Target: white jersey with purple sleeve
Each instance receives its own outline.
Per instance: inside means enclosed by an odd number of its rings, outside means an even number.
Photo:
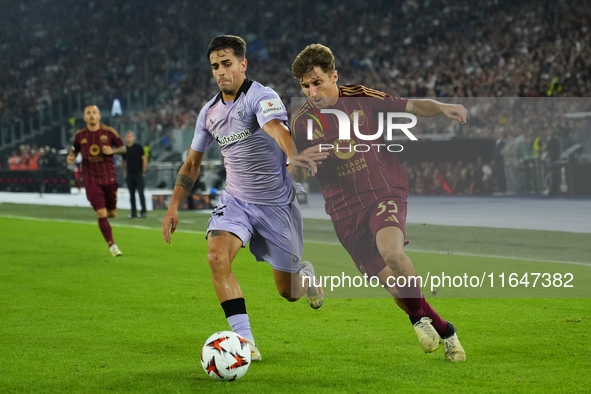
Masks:
[[[220,146],[227,172],[227,192],[237,198],[249,203],[265,205],[281,205],[290,203],[292,191],[290,175],[286,167],[287,157],[273,138],[263,131],[262,126],[275,118],[287,123],[287,114],[284,106],[276,92],[258,83],[246,79],[233,102],[224,102],[221,92],[202,108],[197,121],[194,138],[191,146],[195,151],[204,152],[216,141]]]

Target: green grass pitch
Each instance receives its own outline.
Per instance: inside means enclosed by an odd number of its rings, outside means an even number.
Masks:
[[[229,329],[216,297],[208,269],[204,236],[207,215],[181,213],[180,230],[193,230],[174,234],[171,245],[164,244],[159,228],[163,212],[150,212],[149,219],[129,221],[124,210],[113,222],[114,237],[125,256],[115,259],[110,256],[91,209],[0,204],[0,393],[212,393],[374,393],[379,392],[422,393],[485,392],[508,393],[589,392],[591,358],[589,354],[591,305],[588,298],[498,298],[504,295],[492,292],[489,298],[441,297],[445,289],[429,300],[443,317],[454,323],[467,354],[467,362],[459,364],[445,362],[442,348],[431,354],[423,354],[407,317],[387,298],[327,298],[321,310],[313,311],[304,300],[290,304],[277,295],[269,265],[256,262],[246,249],[239,253],[233,267],[244,292],[255,338],[263,356],[241,380],[231,383],[217,382],[207,376],[200,366],[199,351],[205,339],[216,331]],[[502,270],[574,271],[579,279],[577,285],[589,287],[589,267],[557,263],[563,261],[588,262],[590,235],[512,230],[479,229],[409,225],[410,250],[422,250],[408,253],[419,271],[456,268],[462,272],[471,268]],[[324,228],[329,221],[306,221],[314,240],[325,240],[326,244],[306,243],[306,253],[316,256],[337,256],[347,266],[340,269],[354,275],[354,266]],[[490,257],[505,254],[522,260]],[[550,238],[556,247],[548,247]]]

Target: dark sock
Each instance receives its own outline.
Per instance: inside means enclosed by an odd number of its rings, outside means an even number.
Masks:
[[[225,313],[227,320],[231,327],[232,331],[240,335],[245,339],[254,340],[251,330],[249,319],[248,315],[246,311],[245,302],[244,298],[238,298],[236,299],[228,300],[221,303],[221,305]]]
[[[443,336],[449,324],[439,316],[439,315],[426,300],[423,296],[422,300],[422,308],[426,316],[432,320],[431,324],[433,326],[440,336]]]
[[[414,281],[410,281],[410,287],[408,282],[404,287],[397,285],[396,286],[402,300],[408,311],[409,316],[417,317],[421,318],[424,314],[422,307],[422,297],[420,288]]]
[[[410,320],[412,325],[416,324],[418,322],[422,319],[423,315],[421,316],[415,316],[409,315]]]
[[[109,246],[109,247],[114,244],[114,242],[112,234],[112,230],[107,218],[99,218],[98,220],[99,226],[104,238],[107,242]]]
[[[445,339],[452,336],[456,331],[456,330],[452,323],[447,322],[447,326],[444,332],[439,334],[442,339]]]

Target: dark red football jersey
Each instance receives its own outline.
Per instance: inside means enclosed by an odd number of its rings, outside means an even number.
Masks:
[[[293,117],[291,125],[292,133],[298,152],[320,144],[339,146],[339,151],[323,149],[331,154],[319,167],[317,176],[322,187],[326,211],[335,221],[361,212],[375,202],[387,196],[394,196],[404,199],[408,197],[408,180],[394,152],[387,151],[385,138],[386,130],[384,119],[384,132],[379,140],[372,141],[359,139],[353,130],[354,112],[358,113],[359,132],[364,135],[374,135],[378,129],[378,113],[383,112],[405,112],[407,100],[390,96],[385,93],[370,89],[360,85],[339,86],[339,98],[336,104],[329,109],[337,109],[344,112],[351,119],[351,140],[341,141],[339,137],[338,118],[333,114],[323,114],[308,100]],[[353,147],[359,144],[385,144],[379,148],[373,147],[364,153],[365,147],[356,152]],[[307,119],[313,119],[313,140],[307,138]]]
[[[109,126],[101,125],[98,131],[91,131],[86,128],[77,131],[74,138],[73,149],[77,152],[81,152],[83,157],[82,166],[82,172],[84,179],[85,185],[105,185],[117,183],[116,171],[113,156],[102,154],[102,148],[106,145],[115,148],[123,146],[124,143],[115,130]]]

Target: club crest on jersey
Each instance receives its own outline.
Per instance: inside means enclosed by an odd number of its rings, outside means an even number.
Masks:
[[[355,124],[353,123],[355,120],[355,115],[357,112],[358,121],[358,125],[361,126],[365,123],[366,116],[363,110],[354,110],[349,116],[351,120],[352,124]]]
[[[101,142],[106,143],[108,141],[108,137],[105,135],[101,135],[100,138]]]
[[[238,109],[237,114],[241,121],[242,120],[244,119],[245,111],[245,107],[240,107],[242,108]]]

